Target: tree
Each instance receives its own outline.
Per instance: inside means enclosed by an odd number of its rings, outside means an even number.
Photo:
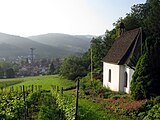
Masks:
[[[150,67],[149,62],[148,55],[146,52],[145,54],[141,56],[136,66],[136,69],[132,77],[131,86],[131,95],[134,99],[138,100],[140,99],[144,99],[149,97],[149,93],[148,93],[150,88],[147,86],[150,86],[151,83],[150,82],[151,76],[149,76]]]
[[[98,69],[102,68],[102,62],[101,61],[104,55],[104,50],[103,41],[102,37],[96,37],[98,38],[93,38],[91,42],[90,52],[92,52],[93,67],[94,68],[98,68]]]
[[[49,68],[49,74],[54,74],[55,70],[55,66],[54,66],[53,62],[52,62]]]
[[[136,66],[136,69],[133,75],[131,83],[131,94],[133,98],[137,100],[142,99],[146,99],[160,95],[160,90],[159,92],[160,84],[160,55],[159,57],[160,49],[160,43],[158,42],[160,39],[156,40],[152,37],[150,37],[149,39],[148,37],[145,47],[146,52],[141,56]],[[153,43],[153,41],[158,41],[155,43]]]
[[[160,31],[159,33],[160,29],[160,1],[158,0],[150,0],[147,2],[148,8],[148,13],[146,19],[144,20],[146,28],[148,29],[148,33],[149,35],[160,36]]]
[[[13,63],[12,63],[8,61],[0,61],[0,64],[4,71],[5,71],[9,68],[13,66]]]
[[[87,73],[87,71],[84,66],[84,62],[82,58],[83,57],[72,56],[68,56],[70,57],[65,58],[63,63],[60,68],[60,75],[68,79],[74,80],[78,77],[84,77]]]
[[[4,74],[4,71],[2,67],[0,65],[0,78],[3,78]]]
[[[13,69],[14,68],[10,68],[6,70],[6,77],[9,78],[14,78],[15,77],[15,73]]]
[[[90,54],[92,51],[92,55],[93,69],[94,73],[99,74],[99,75],[102,74],[102,64],[103,66],[102,60],[105,56],[111,47],[115,39],[117,38],[116,29],[111,30],[113,31],[106,31],[105,36],[103,37],[100,36],[95,38],[92,38],[91,45],[90,50],[89,48],[89,52]]]
[[[142,55],[137,64],[135,72],[132,79],[131,86],[131,94],[134,99],[142,99],[154,97],[160,95],[160,90],[159,92],[160,84],[160,54],[159,56],[160,50],[160,32],[159,34],[160,28],[160,1],[158,0],[147,0],[147,3],[142,6],[144,7],[141,7],[140,13],[143,13],[143,19],[141,19],[143,24],[143,25],[146,35],[145,53]],[[136,14],[139,16],[136,18],[141,18],[140,14]],[[138,13],[134,8],[135,13]]]

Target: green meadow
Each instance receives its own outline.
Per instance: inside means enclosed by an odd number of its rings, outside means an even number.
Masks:
[[[20,78],[8,79],[4,79],[0,80],[0,84],[1,88],[2,86],[4,87],[11,86],[11,85],[15,87],[18,86],[22,86],[22,85],[26,86],[33,85],[42,85],[42,89],[45,90],[49,90],[51,89],[51,85],[55,85],[61,87],[65,88],[64,89],[68,88],[73,87],[75,86],[75,82],[73,81],[62,78],[57,75],[54,75],[50,76],[44,76],[28,77]]]

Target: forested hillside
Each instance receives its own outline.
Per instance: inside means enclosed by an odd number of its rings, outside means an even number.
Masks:
[[[57,36],[54,37],[51,33],[51,36],[50,34],[43,36],[38,36],[30,37],[34,39],[36,38],[36,40],[31,40],[31,39],[18,36],[10,35],[2,33],[0,33],[0,57],[11,57],[24,56],[28,56],[30,53],[30,48],[36,48],[34,52],[34,54],[38,57],[47,57],[51,58],[62,57],[69,55],[82,53],[86,51],[88,49],[90,42],[91,38],[84,37],[82,38],[84,39],[73,36],[68,35],[56,34]]]
[[[55,47],[57,47],[57,46],[65,51],[67,51],[73,53],[73,51],[79,53],[79,52],[83,52],[87,50],[89,47],[91,39],[94,36],[82,36],[78,35],[76,36],[64,34],[56,33],[51,33],[42,35],[34,36],[29,37],[29,39],[48,45]]]

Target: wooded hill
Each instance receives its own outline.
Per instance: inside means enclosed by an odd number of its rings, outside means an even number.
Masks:
[[[17,36],[1,33],[0,34],[0,57],[11,57],[24,56],[28,56],[30,53],[30,48],[36,48],[35,52],[34,50],[36,56],[39,57],[50,57],[48,58],[55,57],[62,57],[73,54],[78,54],[86,51],[89,47],[91,36],[75,36],[63,34],[51,34],[53,33],[43,35],[33,36],[28,38]]]

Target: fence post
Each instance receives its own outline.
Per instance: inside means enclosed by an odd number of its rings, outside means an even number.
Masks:
[[[22,89],[24,101],[25,103],[25,88],[23,84]]]
[[[23,84],[22,88],[23,96],[25,107],[25,117],[24,115],[25,119],[26,120],[26,109],[25,96],[25,88]]]
[[[34,87],[32,84],[32,92],[33,94]]]
[[[79,88],[79,78],[77,78],[77,84],[76,97],[76,107],[75,116],[75,120],[78,120],[78,115],[77,117],[78,113],[78,100]]]
[[[60,91],[59,90],[59,86],[56,86],[56,92]]]
[[[3,93],[3,87],[1,87],[1,93]]]
[[[61,94],[63,97],[63,86],[61,89]]]

